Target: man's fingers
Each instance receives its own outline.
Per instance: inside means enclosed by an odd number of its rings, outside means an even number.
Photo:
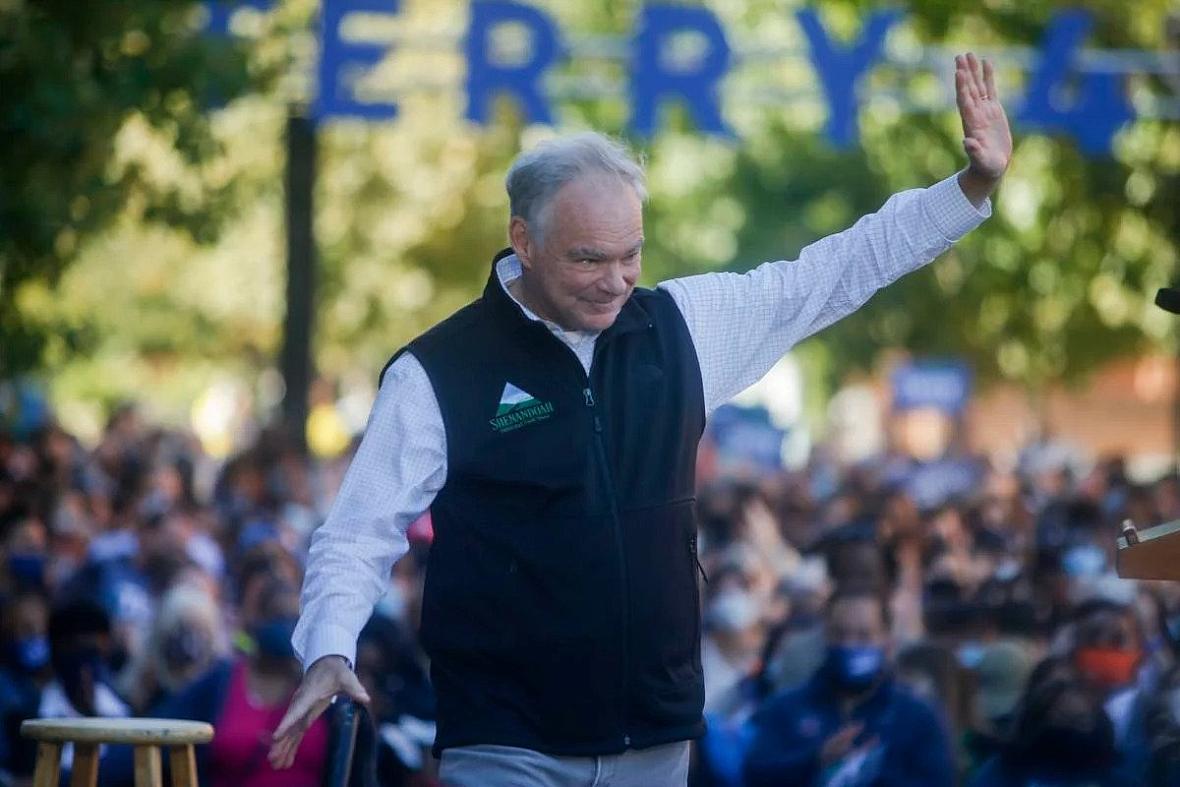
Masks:
[[[268,759],[273,768],[279,768],[285,767],[284,763],[288,760],[288,755],[292,749],[297,749],[298,739],[285,738],[277,741],[273,744],[268,755]]]
[[[971,78],[971,84],[974,95],[978,99],[982,99],[986,95],[986,88],[984,82],[982,69],[978,59],[973,52],[967,52],[966,58]]]
[[[965,129],[967,124],[967,116],[974,111],[974,100],[970,92],[968,85],[968,78],[963,70],[957,70],[955,75],[956,87],[956,100]]]
[[[956,86],[961,89],[962,94],[967,100],[968,104],[972,103],[980,98],[975,86],[972,72],[970,62],[967,56],[964,55],[956,57]]]
[[[356,701],[367,707],[368,707],[371,701],[369,695],[357,677],[350,671],[344,680],[345,684],[344,689],[346,694]]]
[[[295,708],[289,708],[273,735],[273,740],[276,742],[287,737],[290,733],[299,716],[295,711]]]
[[[994,79],[994,70],[990,61],[983,59],[983,69],[986,93],[989,99],[998,100],[998,96]]]
[[[299,745],[299,741],[294,741],[287,747],[280,765],[282,769],[290,768],[293,764],[298,752]]]

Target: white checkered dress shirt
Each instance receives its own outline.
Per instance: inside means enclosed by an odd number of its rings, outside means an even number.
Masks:
[[[879,211],[862,218],[852,227],[805,247],[796,261],[767,262],[745,274],[710,273],[666,281],[659,285],[671,295],[684,316],[698,356],[708,413],[759,379],[795,344],[856,310],[883,286],[928,263],[990,215],[990,201],[979,210],[970,204],[953,176],[929,188],[905,191],[892,196]],[[370,414],[363,437],[325,522],[313,533],[302,594],[302,611],[292,642],[305,667],[324,655],[339,654],[354,662],[357,637],[388,585],[391,567],[407,550],[406,527],[430,507],[447,474],[444,426],[432,387],[418,360],[406,352],[387,371]],[[567,331],[545,322],[589,370],[596,334]],[[502,285],[521,275],[519,260],[508,256],[496,268]],[[539,319],[522,306],[528,318]]]

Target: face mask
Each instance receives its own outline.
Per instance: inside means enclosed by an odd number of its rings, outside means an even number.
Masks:
[[[985,648],[981,643],[973,641],[961,643],[956,652],[959,663],[965,668],[974,670],[978,667],[982,660],[985,652]]]
[[[1133,681],[1141,658],[1141,651],[1112,648],[1087,647],[1079,649],[1074,658],[1079,670],[1092,681],[1105,688],[1113,688],[1125,685]]]
[[[718,595],[712,602],[709,608],[708,623],[719,631],[735,632],[744,630],[758,621],[759,611],[757,604],[746,592],[734,590],[729,590]]]
[[[167,634],[161,644],[161,655],[166,666],[174,672],[179,672],[193,665],[204,661],[211,648],[205,637],[200,633],[186,626],[179,626]]]
[[[1008,557],[1000,561],[996,567],[993,573],[994,578],[1002,582],[1008,582],[1018,577],[1022,569],[1021,562],[1013,558]]]
[[[47,637],[42,636],[34,636],[20,639],[11,644],[11,656],[14,663],[25,672],[34,672],[40,669],[48,662],[50,653]]]
[[[841,688],[851,691],[862,691],[870,687],[882,671],[884,662],[884,652],[881,646],[851,646],[833,645],[828,648],[825,664],[825,669],[830,678]]]
[[[1062,567],[1067,575],[1072,578],[1096,577],[1102,574],[1106,567],[1106,553],[1100,548],[1091,544],[1083,544],[1067,548],[1062,558]]]
[[[390,620],[403,620],[406,613],[406,600],[399,585],[395,583],[391,583],[387,591],[375,606],[375,614]]]
[[[276,618],[262,623],[255,627],[253,634],[254,642],[259,656],[275,661],[296,658],[291,640],[296,624],[295,618]]]
[[[20,585],[27,587],[43,587],[46,560],[43,555],[35,554],[14,554],[9,556],[8,563],[9,572],[13,579]]]

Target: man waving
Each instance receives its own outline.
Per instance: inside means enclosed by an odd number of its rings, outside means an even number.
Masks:
[[[797,260],[766,263],[745,274],[714,273],[667,281],[652,290],[637,288],[643,243],[644,173],[620,146],[592,132],[556,139],[519,155],[507,174],[510,247],[495,256],[482,297],[408,344],[387,364],[363,440],[327,520],[313,537],[294,645],[308,670],[270,750],[272,764],[290,765],[303,732],[338,692],[368,701],[351,671],[357,636],[385,588],[391,566],[406,550],[406,526],[430,507],[435,530],[424,590],[421,631],[438,700],[437,750],[443,782],[453,785],[685,785],[689,741],[703,733],[694,490],[696,448],[709,412],[760,378],[794,344],[859,308],[880,288],[933,260],[990,213],[989,198],[1007,166],[1013,145],[989,65],[969,54],[956,59],[956,90],[969,166],[931,188],[901,192],[849,229],[805,247]]]

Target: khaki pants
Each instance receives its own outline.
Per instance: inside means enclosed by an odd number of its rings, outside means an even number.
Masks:
[[[442,752],[439,775],[445,787],[682,787],[686,786],[689,764],[689,742],[682,741],[642,750],[629,750],[621,754],[585,757],[570,757],[549,755],[527,749],[494,745],[480,745],[449,748]]]

